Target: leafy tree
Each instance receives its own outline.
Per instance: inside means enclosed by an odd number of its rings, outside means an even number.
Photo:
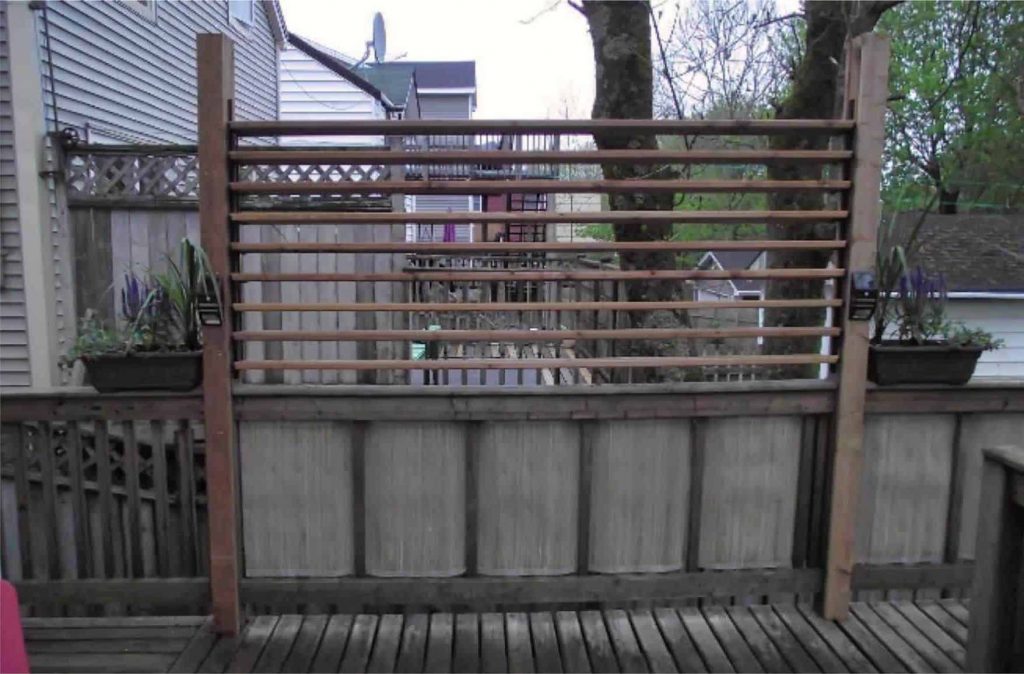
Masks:
[[[1024,205],[1024,102],[1024,3],[991,1],[936,1],[908,2],[884,17],[881,25],[892,37],[890,88],[892,92],[885,150],[885,188],[890,198],[908,185],[919,185],[916,201],[925,201],[933,190],[938,193],[940,213],[956,213],[961,202],[983,201],[1005,208]],[[920,204],[893,204],[900,209]]]

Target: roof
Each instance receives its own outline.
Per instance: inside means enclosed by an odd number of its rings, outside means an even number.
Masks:
[[[282,11],[278,0],[262,0],[262,4],[277,45],[279,49],[283,48],[287,41],[288,34]]]
[[[359,88],[379,101],[390,110],[400,109],[380,88],[352,70],[350,64],[342,60],[339,54],[307,39],[290,32],[288,36],[289,43],[322,65],[341,77],[349,81]]]
[[[476,88],[476,61],[402,61],[401,64],[414,67],[418,86],[422,89],[459,89]]]
[[[709,260],[713,265],[725,270],[740,270],[749,268],[764,251],[754,250],[749,251],[735,250],[710,250],[702,260],[700,266],[704,267],[708,266],[705,261]],[[762,292],[764,288],[764,281],[755,279],[734,279],[729,280],[738,293],[753,292]]]
[[[912,265],[919,265],[933,273],[943,273],[950,292],[1024,292],[1024,214],[1001,215],[964,213],[951,215],[927,214],[918,234],[918,249],[907,262]],[[912,212],[898,215],[896,225],[900,237],[905,241],[921,214]]]
[[[404,108],[408,103],[408,98],[414,84],[418,82],[416,75],[416,66],[403,62],[370,64],[353,69],[356,73],[377,87],[396,105]]]

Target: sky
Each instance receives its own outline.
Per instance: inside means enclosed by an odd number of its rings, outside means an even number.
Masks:
[[[478,105],[475,118],[506,118],[589,117],[594,91],[593,53],[585,18],[566,3],[555,0],[322,0],[282,0],[281,4],[288,29],[350,56],[362,58],[366,41],[371,38],[373,14],[379,10],[384,16],[387,33],[387,60],[476,60],[477,66]]]

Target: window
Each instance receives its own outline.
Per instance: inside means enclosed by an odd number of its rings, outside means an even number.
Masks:
[[[122,5],[143,16],[151,21],[155,21],[156,17],[156,0],[122,0]]]
[[[246,26],[250,26],[253,24],[254,10],[254,0],[228,0],[228,9],[230,19],[238,21]]]

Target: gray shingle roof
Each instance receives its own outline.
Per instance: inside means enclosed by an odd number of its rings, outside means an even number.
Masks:
[[[907,261],[912,265],[919,265],[934,273],[943,273],[950,291],[1009,292],[1024,292],[1024,214],[991,215],[966,213],[953,215],[928,214],[918,235],[918,251]],[[920,213],[902,213],[897,218],[897,230],[905,240]]]

